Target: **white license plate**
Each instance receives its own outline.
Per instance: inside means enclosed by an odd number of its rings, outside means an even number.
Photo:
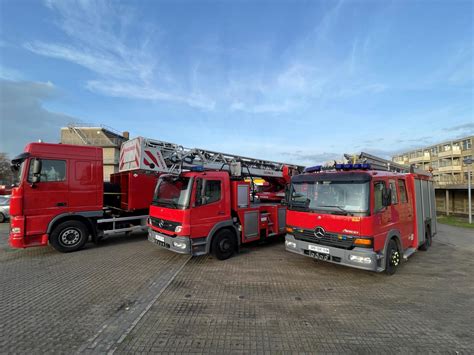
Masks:
[[[309,244],[308,247],[309,250],[314,251],[321,253],[329,254],[329,249],[327,248],[322,247]]]
[[[155,239],[159,241],[164,242],[164,237],[160,235],[155,235]]]

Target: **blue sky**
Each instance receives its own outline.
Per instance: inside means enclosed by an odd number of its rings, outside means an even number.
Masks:
[[[474,133],[473,1],[140,1],[19,1],[5,0],[0,3],[0,75],[1,133],[0,150],[14,155],[30,140],[58,141],[60,127],[69,122],[97,123],[147,137],[226,152],[295,163],[312,164],[335,158],[346,152],[368,151],[379,155],[390,155],[400,151]]]

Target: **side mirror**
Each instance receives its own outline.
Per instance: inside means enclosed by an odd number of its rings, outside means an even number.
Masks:
[[[42,163],[40,159],[35,159],[33,162],[33,175],[40,175],[42,167]]]

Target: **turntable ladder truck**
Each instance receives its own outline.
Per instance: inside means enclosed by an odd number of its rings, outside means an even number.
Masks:
[[[418,250],[427,250],[430,246],[433,238],[437,231],[434,186],[429,172],[398,164],[366,153],[355,155],[345,155],[347,162],[329,167],[317,166],[305,168],[305,173],[292,178],[288,196],[286,250],[298,254],[337,264],[368,270],[393,274],[402,262]]]
[[[161,173],[150,208],[149,229],[148,239],[154,244],[178,253],[196,255],[212,254],[220,260],[227,259],[235,253],[241,244],[285,234],[286,206],[281,203],[283,199],[286,186],[290,180],[291,176],[302,172],[305,167],[195,148],[187,149],[180,146],[172,147],[158,144],[150,144],[149,159],[145,162]],[[262,195],[253,193],[252,178],[264,178],[269,184]],[[131,154],[124,162],[124,166],[136,164]]]

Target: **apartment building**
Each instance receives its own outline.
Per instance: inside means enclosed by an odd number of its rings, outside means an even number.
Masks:
[[[110,181],[110,174],[118,172],[119,168],[119,161],[121,144],[129,138],[129,133],[125,132],[121,133],[114,130],[112,128],[101,125],[71,124],[66,127],[61,128],[61,144],[89,145],[102,147],[103,151],[104,181]]]
[[[421,148],[396,155],[391,159],[396,163],[408,165],[414,164],[419,168],[432,172],[435,183],[437,202],[437,211],[448,214],[452,213],[461,214],[468,214],[467,189],[468,175],[469,169],[474,169],[474,165],[470,167],[464,163],[465,158],[474,158],[474,151],[473,146],[474,140],[474,136],[468,136],[454,140],[445,142],[434,145]]]

